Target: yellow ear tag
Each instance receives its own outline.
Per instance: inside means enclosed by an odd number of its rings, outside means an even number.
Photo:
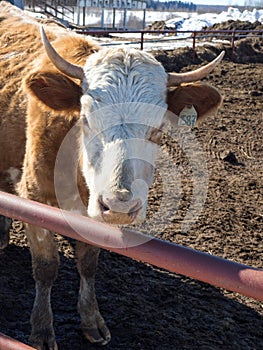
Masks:
[[[193,105],[186,105],[180,113],[179,116],[178,122],[178,126],[195,126],[197,118],[197,113]]]

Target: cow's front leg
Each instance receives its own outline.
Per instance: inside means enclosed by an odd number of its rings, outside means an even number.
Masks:
[[[32,259],[33,275],[35,280],[36,294],[31,317],[31,325],[32,329],[29,341],[37,350],[45,350],[43,349],[54,350],[58,348],[55,340],[55,336],[53,326],[53,319],[50,301],[50,295],[53,282],[57,275],[59,259],[57,248],[52,235],[49,231],[29,225],[27,229],[27,235],[30,247]]]
[[[76,249],[76,254],[78,270],[80,275],[80,287],[78,304],[78,308],[81,318],[81,325],[84,335],[90,342],[105,345],[110,341],[110,333],[99,311],[95,293],[95,274],[98,260],[99,248],[88,245],[81,242],[77,242]]]

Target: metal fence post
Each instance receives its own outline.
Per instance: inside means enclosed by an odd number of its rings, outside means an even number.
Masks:
[[[140,50],[143,50],[144,38],[144,32],[141,32],[141,37]]]
[[[235,43],[235,33],[236,35],[235,31],[232,31],[231,39],[230,43],[231,45],[232,55],[231,53],[232,57],[232,62],[234,58]]]
[[[193,60],[196,56],[196,49],[195,51],[196,47],[196,32],[193,32],[192,34],[193,42],[192,46],[193,50]]]

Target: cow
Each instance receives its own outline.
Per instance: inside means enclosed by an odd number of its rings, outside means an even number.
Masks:
[[[40,22],[2,1],[0,23],[1,48],[0,57],[1,90],[0,105],[1,118],[0,141],[1,157],[0,163],[1,189],[16,192],[19,196],[69,210],[109,224],[136,224],[145,220],[148,188],[153,183],[155,169],[154,165],[162,128],[169,124],[177,128],[176,118],[184,107],[190,105],[194,106],[199,121],[217,110],[223,99],[216,88],[199,81],[211,72],[222,59],[223,53],[210,63],[194,71],[185,73],[166,73],[163,67],[151,54],[128,47],[102,48],[89,38],[71,32],[53,23]],[[32,258],[32,266],[36,292],[31,318],[31,328],[30,343],[37,349],[57,349],[50,300],[51,287],[58,273],[59,257],[53,234],[45,229],[27,224],[26,232]],[[76,242],[77,269],[80,275],[80,286],[78,306],[83,334],[90,342],[105,345],[111,340],[110,332],[100,313],[95,293],[94,278],[100,249],[82,242]],[[64,139],[77,124],[70,147],[76,160],[77,175],[72,176],[77,182],[78,194],[66,190],[71,177],[64,179],[61,169],[56,176],[61,176],[62,198],[58,199],[54,178],[57,157]],[[8,229],[9,221],[3,228]],[[6,240],[1,247],[6,246]]]

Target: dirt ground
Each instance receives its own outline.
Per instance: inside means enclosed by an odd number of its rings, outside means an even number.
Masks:
[[[182,229],[192,202],[195,186],[191,161],[175,135],[165,138],[162,150],[167,155],[168,163],[162,164],[164,171],[157,171],[156,180],[149,197],[149,222],[140,229],[169,241],[252,266],[263,269],[263,149],[262,144],[263,122],[263,63],[233,63],[227,60],[206,80],[217,86],[224,96],[224,102],[217,116],[210,117],[193,130],[197,143],[202,146],[206,169],[204,174],[208,176],[207,197],[199,218],[187,229]],[[104,349],[151,350],[155,349],[166,350],[263,350],[263,301],[258,301],[138,262],[102,250],[96,279],[98,299],[101,311],[107,322],[112,334],[112,341]],[[10,245],[0,253],[0,331],[26,343],[30,332],[29,320],[34,296],[34,283],[31,273],[30,255],[21,224],[14,222]],[[67,241],[57,236],[61,258],[60,274],[53,288],[52,299],[56,335],[60,350],[96,349],[84,339],[79,328],[80,321],[76,309],[79,281],[73,257],[73,249]],[[167,191],[166,184],[171,160],[177,172],[178,181],[170,181]],[[169,197],[167,193],[175,195]]]

